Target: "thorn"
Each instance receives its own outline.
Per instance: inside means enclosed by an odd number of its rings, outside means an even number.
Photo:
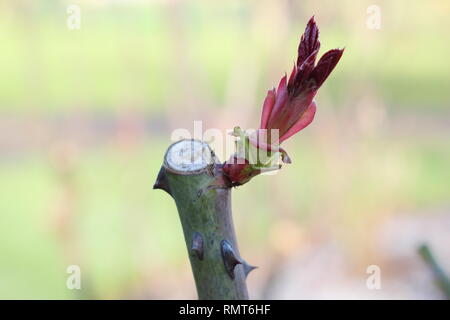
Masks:
[[[159,172],[155,183],[153,187],[153,189],[160,189],[165,191],[170,195],[172,194],[168,185],[167,179],[164,167],[161,167],[160,171]]]
[[[285,163],[289,164],[293,162],[292,161],[287,153],[284,149],[280,148],[280,150],[282,158],[282,162]]]
[[[221,248],[222,260],[223,258],[225,268],[231,279],[235,278],[234,272],[236,265],[241,264],[243,263],[242,259],[236,256],[236,254],[231,244],[226,240],[222,240],[221,243]]]
[[[243,263],[244,272],[246,277],[247,277],[249,273],[253,270],[259,268],[256,266],[250,265],[249,263],[244,260]]]
[[[195,232],[193,235],[192,245],[191,247],[191,251],[196,255],[199,260],[203,260],[204,254],[204,241],[202,236],[199,232]]]

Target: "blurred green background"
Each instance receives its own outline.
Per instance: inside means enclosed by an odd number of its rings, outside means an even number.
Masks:
[[[434,287],[432,275],[414,251],[421,241],[430,243],[443,267],[450,271],[450,61],[450,2],[445,0],[421,1],[298,1],[292,0],[202,1],[14,0],[0,3],[0,299],[47,299],[122,298],[155,299],[196,297],[176,208],[169,195],[151,189],[175,128],[193,129],[193,120],[203,120],[203,128],[231,129],[237,124],[244,128],[257,127],[264,94],[292,67],[299,39],[310,16],[314,14],[321,30],[322,53],[336,47],[347,47],[344,56],[317,96],[318,110],[314,124],[284,145],[294,160],[276,175],[256,177],[252,182],[233,191],[234,217],[242,256],[260,268],[249,276],[249,291],[252,298],[441,298],[441,293]],[[382,290],[366,289],[366,267],[375,264],[382,268]],[[79,264],[82,274],[82,290],[67,290],[67,266]],[[81,29],[71,31],[67,26],[67,7],[73,3],[81,9]],[[370,5],[377,5],[381,12],[380,29],[370,29],[366,23],[373,13],[367,11]],[[229,156],[218,151],[223,161]]]

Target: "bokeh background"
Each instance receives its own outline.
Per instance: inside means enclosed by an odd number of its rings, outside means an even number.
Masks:
[[[284,144],[294,161],[274,176],[261,176],[233,191],[233,211],[242,256],[259,268],[248,277],[250,297],[271,299],[334,298],[420,298],[445,298],[435,283],[432,270],[417,253],[417,246],[427,242],[442,268],[450,272],[450,24],[450,3],[445,0],[422,1],[390,0],[299,1],[289,0],[203,1],[14,0],[0,3],[0,298],[54,299],[135,299],[197,298],[175,205],[168,195],[152,187],[173,131],[178,128],[193,129],[193,120],[203,120],[203,128],[257,127],[264,94],[292,67],[299,38],[309,17],[315,15],[321,29],[322,51],[345,46],[345,55],[317,96],[318,110],[314,124]],[[82,273],[82,290],[67,290],[67,266],[79,265]],[[67,7],[73,3],[81,8],[81,28],[73,31],[67,27]],[[375,264],[381,271],[381,290],[369,290],[366,284],[368,267]],[[380,29],[369,28],[370,6],[375,4],[381,11]]]

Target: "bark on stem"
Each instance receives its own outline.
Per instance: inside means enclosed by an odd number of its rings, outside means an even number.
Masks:
[[[231,190],[223,176],[220,164],[208,144],[197,140],[182,140],[171,145],[166,152],[163,165],[154,186],[155,189],[162,189],[169,193],[176,203],[184,234],[199,299],[248,299],[246,283],[246,275],[252,268],[240,257],[232,219],[231,204]]]

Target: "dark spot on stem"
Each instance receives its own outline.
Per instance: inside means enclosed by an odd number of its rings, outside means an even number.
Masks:
[[[195,232],[193,235],[193,238],[191,247],[191,251],[196,255],[199,260],[203,260],[204,254],[204,241],[202,236],[199,232]]]

